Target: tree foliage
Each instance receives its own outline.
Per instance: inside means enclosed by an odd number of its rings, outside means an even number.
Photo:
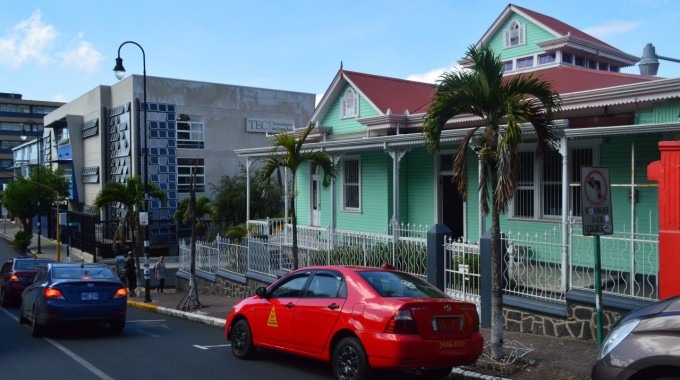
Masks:
[[[555,146],[556,134],[552,122],[559,109],[560,96],[552,90],[551,84],[533,76],[521,74],[504,77],[502,60],[487,46],[473,47],[468,48],[467,57],[472,64],[471,70],[459,70],[445,73],[439,78],[435,95],[425,118],[423,129],[427,146],[431,152],[439,152],[441,133],[450,119],[459,115],[474,115],[483,120],[479,125],[470,129],[460,144],[454,157],[453,168],[453,179],[462,198],[467,199],[467,176],[466,157],[472,145],[483,167],[479,181],[482,214],[491,212],[492,280],[492,329],[491,342],[494,359],[502,357],[503,324],[502,305],[501,239],[499,214],[505,212],[515,192],[519,166],[519,146],[522,142],[522,124],[532,125],[536,146],[536,153],[538,157]]]

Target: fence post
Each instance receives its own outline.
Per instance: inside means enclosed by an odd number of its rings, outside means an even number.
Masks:
[[[445,224],[436,224],[427,231],[427,281],[444,291],[444,280],[445,266],[443,258],[444,258],[444,240],[446,236],[450,236],[452,232]]]

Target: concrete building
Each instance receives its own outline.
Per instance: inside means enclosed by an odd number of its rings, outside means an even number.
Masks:
[[[45,117],[45,161],[69,173],[73,185],[69,202],[69,213],[80,213],[80,217],[95,219],[92,203],[104,184],[109,181],[124,182],[126,178],[137,175],[161,187],[168,195],[167,207],[161,207],[161,202],[151,199],[148,205],[154,219],[149,228],[152,252],[159,254],[177,244],[177,232],[172,219],[179,201],[189,194],[192,170],[196,168],[196,195],[210,195],[209,183],[217,184],[222,176],[237,174],[240,162],[233,149],[267,145],[266,133],[292,130],[305,125],[314,109],[315,95],[313,94],[146,76],[146,92],[142,75],[132,75],[110,86],[102,85],[57,109]],[[111,209],[102,213],[101,220],[118,220],[120,210]],[[92,252],[91,248],[85,244],[84,250]],[[147,108],[143,108],[145,92]],[[79,231],[87,237],[90,233],[86,231]]]
[[[16,168],[25,173],[29,166],[37,164],[37,151],[29,155],[27,151],[26,161],[15,162],[12,149],[22,144],[22,132],[25,139],[32,140],[39,136],[42,130],[44,116],[60,107],[64,103],[48,101],[32,100],[24,100],[22,94],[12,93],[0,93],[0,188],[11,180]]]

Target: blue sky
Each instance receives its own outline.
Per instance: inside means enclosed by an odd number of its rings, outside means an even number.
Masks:
[[[51,1],[15,1],[3,3],[0,18],[0,92],[22,93],[24,99],[70,101],[99,85],[112,85],[117,81],[112,71],[119,45],[131,39],[145,49],[147,75],[323,94],[343,61],[344,69],[399,78],[432,81],[444,70],[451,69],[469,46],[478,40],[507,6],[509,1],[487,0],[468,1],[458,0],[270,0],[173,1],[143,0],[94,1],[90,0]],[[680,59],[680,1],[674,0],[516,0],[514,4],[554,17],[586,32],[630,54],[641,55],[645,43],[652,42],[658,55]],[[142,74],[142,53],[137,47],[127,44],[121,53],[128,74]],[[680,78],[680,63],[661,61],[659,76]],[[637,74],[637,66],[623,71]]]

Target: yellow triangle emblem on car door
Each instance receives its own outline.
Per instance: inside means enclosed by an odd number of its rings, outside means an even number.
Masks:
[[[275,308],[273,305],[268,319],[267,326],[274,327],[278,327],[277,320],[275,312]]]

